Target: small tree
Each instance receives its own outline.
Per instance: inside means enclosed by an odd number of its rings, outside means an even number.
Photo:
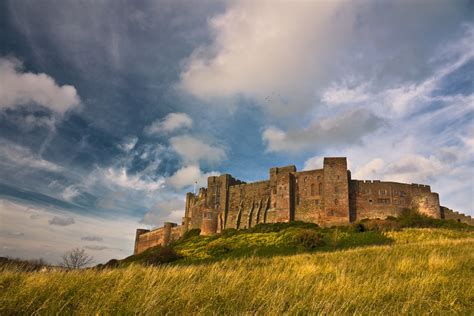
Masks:
[[[93,262],[93,257],[88,255],[84,249],[82,248],[73,248],[72,250],[67,252],[62,256],[62,260],[61,265],[66,268],[73,269],[78,269],[83,267]]]

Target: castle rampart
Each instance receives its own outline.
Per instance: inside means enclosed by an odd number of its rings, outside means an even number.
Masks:
[[[436,218],[452,219],[473,224],[472,218],[440,207],[438,194],[431,192],[430,185],[410,184],[373,180],[359,180],[351,179],[351,174],[347,167],[347,161],[345,157],[324,158],[323,169],[297,171],[294,165],[270,168],[268,180],[246,183],[227,174],[209,177],[207,188],[200,188],[198,194],[187,193],[184,218],[181,226],[167,222],[164,227],[150,231],[146,230],[137,230],[135,246],[135,253],[139,253],[150,247],[160,244],[165,245],[176,239],[189,229],[199,228],[202,235],[212,235],[228,228],[241,229],[249,228],[261,223],[289,222],[295,220],[315,223],[321,226],[346,225],[352,222],[364,219],[378,218],[383,219],[389,216],[399,216],[404,209],[417,209],[420,213]]]

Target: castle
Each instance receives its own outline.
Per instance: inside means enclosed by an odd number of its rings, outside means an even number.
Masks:
[[[208,188],[200,188],[198,194],[186,193],[185,213],[181,225],[167,222],[163,227],[152,230],[137,229],[134,253],[136,254],[156,245],[165,245],[178,238],[189,229],[199,228],[202,235],[212,235],[228,228],[245,229],[260,223],[268,223],[298,221],[312,222],[322,226],[345,225],[358,220],[376,218],[384,219],[389,216],[398,216],[403,209],[409,208],[416,209],[421,213],[434,218],[454,219],[474,225],[473,218],[440,206],[438,193],[431,192],[430,186],[426,185],[351,179],[351,174],[347,167],[347,161],[345,157],[324,158],[323,169],[297,171],[294,165],[269,169],[269,180],[250,183],[246,183],[226,174],[208,177]]]

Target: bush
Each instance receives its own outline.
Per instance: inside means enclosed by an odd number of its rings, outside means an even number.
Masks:
[[[237,229],[231,228],[227,228],[229,229],[226,229],[221,232],[221,236],[226,237],[231,237],[237,234],[238,234],[239,231]]]
[[[401,213],[398,219],[397,219],[401,226],[402,227],[425,228],[441,228],[464,229],[473,229],[469,225],[451,220],[437,219],[421,214],[416,210],[410,209],[404,209]]]
[[[168,246],[159,246],[155,247],[154,251],[147,256],[145,260],[145,263],[149,265],[158,265],[175,261],[181,258],[181,256],[174,251],[174,249]]]
[[[206,251],[209,255],[214,256],[218,256],[223,255],[230,252],[233,249],[228,244],[221,242],[218,240],[214,241],[213,241],[206,245]]]
[[[308,250],[313,249],[324,244],[323,240],[322,239],[322,235],[316,232],[315,230],[311,229],[301,229],[294,233],[292,240],[294,245],[296,246],[300,246]]]
[[[312,228],[314,229],[319,227],[317,224],[298,221],[291,221],[293,222],[263,223],[258,224],[252,228],[248,229],[249,234],[250,233],[262,233],[279,232],[286,229],[293,227],[300,228]]]
[[[356,232],[374,231],[378,231],[380,232],[382,231],[397,230],[401,228],[401,224],[399,222],[392,220],[368,219],[357,223],[353,224],[352,229]]]
[[[25,260],[17,258],[1,257],[0,258],[0,268],[4,268],[13,267],[19,270],[19,271],[30,272],[35,271],[39,271],[44,268],[48,268],[50,266],[41,258],[39,259]]]
[[[186,240],[196,236],[199,236],[201,231],[199,228],[193,228],[195,229],[191,229],[187,231],[186,231],[180,239],[181,241]]]

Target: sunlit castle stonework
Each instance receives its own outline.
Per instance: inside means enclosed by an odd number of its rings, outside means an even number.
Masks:
[[[198,194],[186,193],[185,215],[181,225],[168,222],[162,227],[153,230],[137,229],[134,254],[136,254],[156,245],[165,245],[179,238],[187,230],[199,228],[202,235],[212,235],[228,228],[245,229],[261,223],[300,221],[315,223],[321,226],[346,225],[364,219],[382,219],[392,216],[396,217],[405,209],[415,209],[422,214],[435,218],[452,219],[474,225],[473,218],[460,214],[440,205],[438,193],[432,192],[429,185],[411,184],[373,180],[359,180],[351,179],[351,173],[347,168],[347,159],[343,157],[324,158],[323,169],[297,171],[295,166],[276,167],[269,169],[269,180],[246,183],[227,174],[209,177],[207,188],[200,188]]]

